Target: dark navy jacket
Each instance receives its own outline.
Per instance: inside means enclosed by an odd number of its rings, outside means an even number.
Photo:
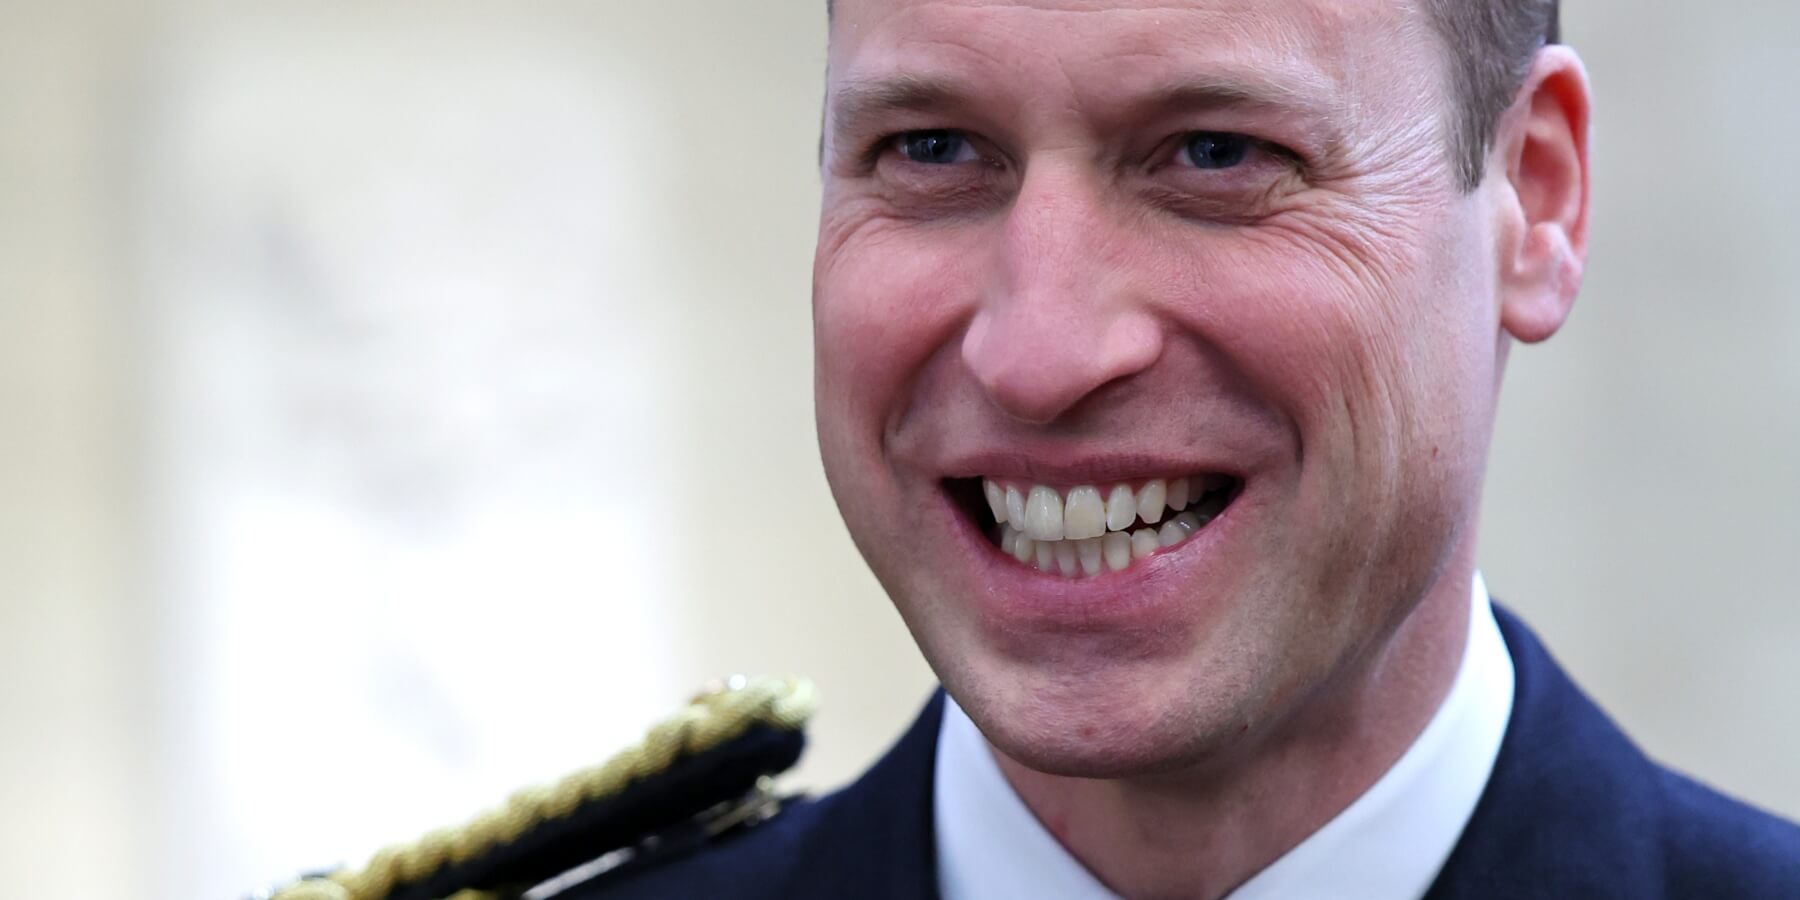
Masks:
[[[1516,670],[1515,706],[1492,776],[1464,833],[1428,896],[1428,900],[1471,898],[1789,898],[1800,900],[1800,828],[1727,798],[1651,762],[1564,674],[1533,635],[1515,617],[1495,611]],[[940,693],[883,759],[852,785],[836,794],[792,805],[771,821],[710,844],[682,858],[650,860],[570,891],[569,900],[639,900],[643,898],[736,898],[758,900],[937,900],[931,801],[935,751],[943,701]]]

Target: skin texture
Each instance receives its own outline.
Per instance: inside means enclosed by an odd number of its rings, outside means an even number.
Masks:
[[[1449,99],[1444,52],[1414,10],[1378,0],[1281,0],[1132,3],[840,0],[833,22],[814,300],[818,426],[826,472],[853,538],[946,687],[984,731],[1011,783],[1053,834],[1123,897],[1222,897],[1346,807],[1405,751],[1447,692],[1463,648],[1483,469],[1508,345],[1550,337],[1566,318],[1580,282],[1586,243],[1588,86],[1578,60],[1563,47],[1543,51],[1501,128],[1481,187],[1461,190],[1445,138]],[[1243,496],[1196,540],[1124,577],[1079,586],[1002,567],[945,496],[944,479],[983,476],[1072,484],[1221,471],[1244,479]],[[1201,170],[1181,151],[1195,131],[1245,133],[1259,142],[1240,166]],[[909,160],[896,134],[950,128],[969,139],[947,166]]]

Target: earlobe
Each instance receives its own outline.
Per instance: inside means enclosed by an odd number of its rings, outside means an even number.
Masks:
[[[1505,286],[1501,312],[1501,326],[1516,339],[1526,343],[1537,343],[1552,337],[1567,320],[1580,287],[1584,265],[1566,230],[1551,225],[1539,224],[1528,227],[1517,260],[1523,267],[1511,271],[1502,283],[1509,280],[1513,283]]]
[[[1589,127],[1592,99],[1585,71],[1577,55],[1568,47],[1552,46],[1539,52],[1515,103],[1503,119],[1490,164],[1507,175],[1500,218],[1500,325],[1514,338],[1531,344],[1554,336],[1567,319],[1582,282],[1585,265],[1590,198]]]

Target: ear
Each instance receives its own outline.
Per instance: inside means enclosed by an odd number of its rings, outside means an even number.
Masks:
[[[1589,135],[1592,94],[1584,67],[1572,49],[1557,44],[1540,50],[1512,108],[1503,116],[1489,163],[1490,177],[1503,171],[1506,181],[1498,192],[1500,325],[1508,333],[1527,344],[1542,341],[1557,333],[1569,316],[1582,281],[1586,262],[1590,205]]]

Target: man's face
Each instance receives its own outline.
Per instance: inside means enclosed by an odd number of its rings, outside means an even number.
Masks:
[[[1071,0],[840,0],[832,30],[821,227],[815,267],[817,413],[826,472],[852,535],[941,679],[1002,751],[1042,771],[1095,776],[1167,770],[1205,760],[1275,726],[1376,655],[1408,613],[1469,550],[1500,363],[1492,181],[1470,194],[1458,189],[1446,142],[1446,62],[1427,25],[1403,4],[1370,0],[1234,0],[1086,3]]]

